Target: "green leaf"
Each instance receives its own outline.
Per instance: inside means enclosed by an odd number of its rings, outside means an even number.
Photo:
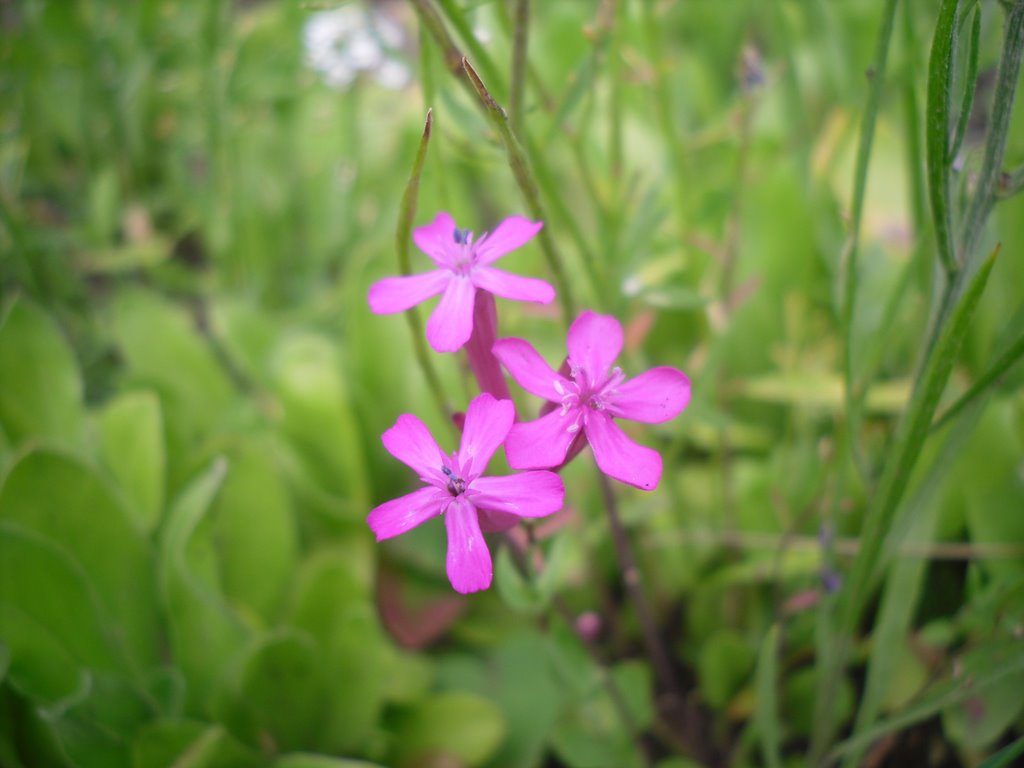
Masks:
[[[98,417],[100,449],[104,462],[117,480],[129,503],[128,508],[137,526],[148,534],[156,527],[162,514],[164,502],[166,467],[162,413],[159,400],[150,392],[129,392],[121,395],[106,405]]]
[[[134,525],[129,512],[98,472],[78,459],[50,449],[39,449],[25,454],[11,469],[0,491],[0,520],[8,521],[47,539],[69,556],[94,590],[114,630],[123,643],[122,651],[130,661],[145,667],[156,662],[158,655],[158,623],[155,582],[152,567],[153,554],[149,543]]]
[[[209,567],[204,569],[189,557],[203,541],[192,542],[197,528],[207,513],[224,480],[228,468],[225,460],[217,460],[188,486],[171,507],[161,541],[159,565],[160,592],[170,631],[170,646],[174,660],[189,682],[187,708],[190,713],[206,714],[211,694],[217,689],[226,667],[245,643],[247,633],[227,604],[218,584],[210,578]]]
[[[755,720],[763,758],[769,768],[781,768],[781,754],[782,734],[780,728],[778,705],[779,672],[778,663],[780,628],[778,624],[774,624],[765,635],[758,656],[756,674],[756,703]]]
[[[991,756],[980,764],[978,768],[1007,768],[1013,765],[1013,761],[1018,757],[1024,754],[1024,737],[1021,737],[1003,749]]]
[[[98,601],[81,571],[64,552],[38,535],[5,522],[0,522],[0,633],[10,660],[7,677],[12,686],[38,705],[57,713],[88,692],[91,670],[117,670],[121,663],[112,646]]]
[[[331,683],[322,716],[323,727],[316,744],[320,751],[334,753],[351,752],[361,748],[377,726],[390,682],[393,660],[389,639],[381,629],[375,608],[368,603],[358,603],[350,606],[336,615],[331,635],[321,647],[320,674]]]
[[[926,158],[928,186],[940,260],[948,275],[955,273],[958,267],[954,251],[949,178],[950,156],[949,150],[953,72],[958,28],[957,19],[959,0],[942,0],[930,55],[926,111]]]
[[[285,755],[273,762],[272,768],[386,768],[378,764],[362,761],[316,754],[308,754],[294,753],[296,754]]]
[[[266,759],[256,752],[246,748],[236,740],[220,725],[208,725],[202,722],[187,720],[158,720],[143,728],[136,736],[132,751],[132,768],[222,768],[259,768],[267,764]]]
[[[131,745],[135,734],[151,714],[147,703],[138,691],[121,680],[107,675],[95,674],[90,677],[90,685],[88,691],[58,713],[44,715],[58,746],[74,766],[84,768],[130,768]]]
[[[754,669],[755,654],[744,639],[732,630],[720,629],[707,638],[701,649],[697,665],[702,692],[708,703],[715,708],[725,707]]]
[[[497,553],[494,572],[496,586],[498,593],[509,608],[517,612],[530,616],[537,615],[543,611],[546,602],[539,592],[536,584],[523,576],[516,565],[507,547],[503,547]]]
[[[366,464],[357,419],[352,407],[347,383],[342,374],[343,368],[334,343],[325,337],[308,333],[297,333],[284,338],[276,349],[271,362],[271,377],[283,408],[282,426],[322,486],[344,497],[355,507],[369,508],[369,490]]]
[[[0,424],[13,444],[18,445],[31,438],[46,438],[77,444],[83,440],[82,381],[72,349],[51,317],[27,298],[16,298],[0,323]]]
[[[230,410],[234,393],[229,381],[207,342],[185,310],[157,294],[138,289],[119,291],[113,305],[113,331],[130,376],[134,381],[154,388],[163,398],[165,419],[172,442],[171,459],[176,457],[173,447],[183,442],[187,445],[199,435],[224,418],[224,413]]]
[[[448,692],[431,697],[416,706],[399,727],[395,738],[396,764],[400,766],[415,765],[428,756],[448,755],[460,765],[475,766],[483,764],[494,754],[504,738],[506,726],[501,711],[489,700],[468,693]]]
[[[294,515],[288,493],[273,460],[262,446],[246,444],[231,453],[231,468],[213,504],[211,534],[217,546],[218,561],[224,592],[233,604],[242,606],[269,621],[274,617],[282,599],[296,561],[298,545]]]
[[[1024,654],[1020,653],[1019,641],[995,641],[985,646],[975,648],[971,654],[971,668],[968,674],[961,674],[935,684],[925,691],[915,704],[844,741],[833,750],[829,757],[833,760],[849,752],[863,750],[888,734],[903,730],[917,723],[934,716],[946,708],[962,705],[966,701],[985,695],[992,689],[1001,690],[1004,683],[1011,678],[1015,681],[1018,693],[1021,685],[1019,676],[1024,670]],[[1015,700],[1015,705],[1020,706],[1019,695]]]
[[[327,680],[336,681],[324,674],[323,661],[315,642],[308,635],[291,630],[285,630],[264,638],[250,650],[240,665],[239,681],[222,695],[218,708],[219,718],[237,738],[254,747],[270,747],[275,751],[293,751],[312,743],[321,725],[324,710]]]

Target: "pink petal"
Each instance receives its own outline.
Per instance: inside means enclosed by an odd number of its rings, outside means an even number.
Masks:
[[[505,449],[509,465],[515,469],[543,469],[559,466],[565,459],[570,444],[578,433],[569,433],[568,428],[576,418],[576,414],[573,410],[564,416],[560,415],[559,409],[533,421],[514,424],[505,442]]]
[[[561,478],[553,472],[540,470],[523,472],[512,476],[492,477],[479,477],[471,483],[470,488],[477,492],[472,498],[474,505],[496,511],[505,512],[524,517],[541,517],[562,509],[564,497],[564,488]]]
[[[442,267],[451,267],[451,255],[455,250],[454,234],[456,227],[453,218],[446,212],[440,212],[430,224],[414,229],[412,235],[413,240],[417,247]]]
[[[614,416],[647,423],[659,423],[674,418],[686,407],[690,398],[690,382],[682,372],[670,367],[656,367],[621,384],[609,399],[609,412]]]
[[[528,392],[549,401],[561,402],[562,395],[555,387],[556,380],[566,392],[571,384],[566,378],[552,369],[529,343],[519,338],[505,338],[497,341],[493,347],[493,353],[504,366],[515,381]]]
[[[513,423],[515,415],[514,406],[511,400],[497,400],[488,393],[482,393],[472,400],[467,409],[458,457],[459,463],[467,474],[473,477],[482,473],[496,450],[504,442]]]
[[[378,506],[368,514],[367,523],[376,536],[378,542],[404,533],[442,512],[445,505],[451,501],[451,497],[446,491],[431,486],[427,486]]]
[[[469,365],[477,381],[481,392],[488,392],[498,399],[512,399],[501,365],[491,351],[497,336],[497,317],[494,296],[486,290],[478,290],[475,295],[472,333],[464,348]]]
[[[446,511],[445,518],[448,535],[448,548],[446,561],[448,577],[454,589],[464,594],[487,589],[490,585],[492,578],[492,562],[485,540],[482,534],[475,506],[459,496],[453,500]]]
[[[431,346],[436,352],[454,352],[461,348],[468,340],[472,331],[475,288],[470,280],[464,276],[452,276],[447,285],[440,301],[428,320],[426,333]]]
[[[442,292],[452,277],[449,271],[435,270],[422,274],[385,278],[373,284],[369,289],[368,302],[372,312],[376,314],[388,314],[404,311]]]
[[[413,469],[422,479],[439,478],[438,483],[444,477],[441,473],[445,457],[427,427],[413,414],[402,414],[396,421],[395,425],[384,432],[381,439],[385,447],[393,456]]]
[[[585,311],[579,315],[570,327],[567,338],[567,346],[570,360],[574,366],[584,367],[591,379],[591,383],[598,379],[603,379],[620,352],[623,344],[623,333],[622,326],[613,316],[597,314],[591,311]]]
[[[492,533],[508,531],[518,525],[520,518],[513,514],[484,509],[478,509],[478,518],[482,531],[486,533]]]
[[[475,249],[478,265],[487,265],[528,242],[538,233],[543,226],[543,222],[534,222],[520,216],[512,216],[502,221],[494,230],[479,241]]]
[[[612,418],[605,413],[595,411],[590,414],[585,427],[587,438],[591,446],[596,461],[601,471],[610,477],[644,490],[652,490],[658,485],[662,472],[662,459],[656,451],[635,443],[613,422]]]
[[[555,290],[551,285],[542,280],[515,275],[511,273],[491,267],[476,267],[472,273],[472,280],[477,287],[489,291],[494,294],[510,300],[530,301],[545,304],[549,303],[555,298]]]

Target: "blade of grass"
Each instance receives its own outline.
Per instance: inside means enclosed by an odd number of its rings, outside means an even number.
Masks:
[[[935,431],[944,426],[981,395],[987,392],[995,382],[1024,356],[1024,331],[1023,329],[1017,339],[1004,353],[1000,355],[967,391],[932,425],[931,430]],[[1018,311],[1016,315],[1024,321],[1024,312]]]
[[[1024,655],[1019,652],[1019,642],[1015,641],[992,648],[990,656],[991,666],[984,674],[966,675],[945,680],[932,686],[922,699],[902,712],[879,723],[875,726],[841,743],[828,755],[827,762],[832,762],[854,751],[864,750],[877,740],[889,734],[897,732],[936,715],[945,708],[982,694],[989,688],[1002,682],[1006,676],[1024,670]]]
[[[964,82],[964,91],[955,132],[947,158],[947,163],[952,164],[960,150],[967,126],[972,108],[976,87],[981,20],[980,6],[976,4],[972,16],[973,20],[967,55],[968,59],[967,70]]]
[[[412,272],[409,248],[412,226],[416,211],[420,181],[432,130],[432,110],[428,109],[421,140],[414,161],[412,170],[401,201],[396,232],[395,246],[400,272],[404,275],[408,275]],[[446,423],[451,423],[452,410],[444,394],[444,390],[432,362],[432,357],[426,345],[423,324],[416,307],[412,307],[405,314],[411,332],[415,357]]]
[[[756,673],[756,704],[755,719],[763,758],[768,768],[781,768],[781,736],[778,713],[778,703],[777,696],[779,681],[778,656],[780,628],[778,624],[774,624],[764,638],[759,654]]]
[[[882,546],[928,434],[931,421],[998,254],[998,245],[970,282],[968,288],[943,327],[918,376],[911,397],[892,444],[886,454],[883,474],[861,527],[861,548],[854,560],[833,616],[829,606],[822,609],[831,618],[819,628],[818,649],[826,655],[821,662],[817,694],[818,706],[812,739],[810,763],[815,764],[819,762],[834,732],[833,711],[828,703],[833,700],[852,648],[853,639],[860,616],[873,588]]]
[[[1016,764],[1014,760],[1024,754],[1024,736],[1009,745],[987,759],[980,764],[978,768],[1006,768]]]
[[[884,89],[886,65],[895,22],[896,0],[887,0],[883,9],[876,47],[870,73],[871,84],[862,120],[854,176],[850,232],[841,263],[840,277],[842,288],[841,323],[844,330],[844,372],[846,415],[850,425],[847,434],[855,464],[865,479],[868,474],[864,459],[860,456],[860,448],[857,437],[865,390],[869,382],[865,381],[856,389],[853,360],[854,320],[858,274],[859,247],[868,169],[872,150],[875,127]]]
[[[959,265],[953,250],[953,234],[949,176],[950,150],[949,146],[950,108],[958,26],[957,19],[959,0],[944,0],[940,9],[930,57],[927,94],[926,151],[926,162],[929,194],[934,222],[939,260],[949,278],[957,273]]]
[[[498,99],[506,96],[506,87],[500,71],[483,44],[475,34],[463,10],[452,0],[437,0],[444,15],[456,32],[489,84],[493,93],[498,94]]]
[[[853,732],[854,737],[872,726],[876,721],[889,684],[896,673],[904,643],[916,610],[930,559],[903,557],[891,566],[886,578],[878,616],[873,631],[865,685]],[[986,403],[984,397],[963,413],[911,499],[901,508],[900,519],[894,525],[886,543],[887,552],[897,556],[904,541],[927,542],[932,540],[937,523],[939,506],[934,498],[943,486],[943,481],[974,429]],[[863,751],[856,749],[846,755],[844,765],[850,768],[862,764]]]

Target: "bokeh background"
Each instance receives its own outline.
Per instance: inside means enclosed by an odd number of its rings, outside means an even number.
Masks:
[[[734,2],[436,0],[428,3],[265,0],[3,0],[0,9],[0,758],[2,766],[354,768],[358,766],[572,768],[803,765],[811,758],[879,765],[979,765],[1024,734],[1024,422],[1020,337],[1024,322],[1024,199],[997,203],[976,249],[981,257],[1002,246],[943,393],[940,413],[1011,352],[965,420],[932,431],[916,457],[875,584],[831,698],[837,730],[818,724],[831,604],[842,590],[925,352],[941,289],[925,164],[926,87],[939,3],[898,0],[862,196],[854,185],[881,29],[891,4],[881,0]],[[364,523],[371,507],[413,489],[416,478],[384,451],[378,436],[402,413],[417,413],[451,451],[457,436],[427,389],[404,318],[371,316],[364,297],[372,280],[397,273],[396,224],[429,107],[434,121],[414,217],[422,225],[443,209],[478,234],[528,209],[496,129],[421,16],[427,7],[471,62],[519,135],[576,305],[616,315],[626,328],[626,373],[671,364],[692,378],[694,401],[679,419],[631,433],[663,454],[666,469],[658,491],[615,490],[684,699],[667,712],[617,565],[599,488],[586,452],[565,470],[567,510],[494,550],[495,587],[471,598],[454,594],[445,577],[442,522],[378,546]],[[1007,13],[998,1],[962,2],[953,94],[974,93],[961,149],[951,166],[955,222],[971,197],[990,123]],[[524,336],[557,365],[568,320],[558,309],[498,302],[502,334]],[[476,388],[457,354],[433,359],[451,406],[462,411]],[[544,254],[532,243],[503,262],[510,271],[552,279]],[[1024,119],[1017,108],[1008,133],[1007,174],[1024,159]],[[843,393],[850,374],[866,386],[855,411]],[[510,553],[518,541],[535,566],[524,576]],[[514,40],[526,30],[526,67],[514,67]],[[842,309],[847,279],[857,286],[851,314]],[[976,78],[966,65],[976,22]],[[853,232],[859,259],[843,279]],[[431,264],[413,249],[414,272]],[[523,414],[538,405],[516,393]]]

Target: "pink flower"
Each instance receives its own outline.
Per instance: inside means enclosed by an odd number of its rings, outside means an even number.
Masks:
[[[541,517],[557,511],[563,506],[564,490],[560,477],[549,471],[532,471],[504,477],[483,477],[482,473],[493,454],[506,438],[514,420],[514,407],[510,400],[497,400],[485,392],[469,403],[459,450],[450,456],[443,453],[425,425],[412,414],[404,414],[381,436],[385,448],[395,457],[416,471],[426,487],[378,506],[370,512],[367,521],[379,541],[399,535],[436,516],[444,515],[448,534],[447,573],[453,588],[462,594],[488,589],[492,578],[492,562],[482,531],[508,528],[520,517]]]
[[[565,461],[571,447],[578,447],[581,440],[589,442],[600,470],[613,478],[645,490],[653,490],[658,484],[662,471],[662,459],[656,451],[636,444],[615,424],[615,417],[650,423],[659,423],[675,417],[686,407],[690,397],[690,382],[683,373],[671,367],[656,367],[628,381],[619,367],[610,367],[622,349],[623,330],[616,318],[585,311],[575,320],[567,333],[568,377],[552,369],[529,343],[521,339],[507,338],[496,342],[492,350],[514,379],[526,390],[559,406],[537,420],[514,425],[504,445],[510,465],[517,469],[557,467]]]
[[[554,298],[555,292],[551,285],[541,280],[517,276],[491,266],[495,261],[531,240],[544,225],[518,216],[505,218],[492,233],[483,235],[474,243],[472,231],[457,229],[449,213],[440,212],[432,223],[414,230],[413,239],[416,245],[436,263],[438,269],[417,275],[384,278],[371,286],[368,296],[370,309],[378,315],[404,311],[438,294],[443,294],[427,323],[426,334],[431,345],[437,352],[454,352],[463,346],[470,337],[473,327],[473,313],[476,290],[481,289],[508,299],[548,303]]]

